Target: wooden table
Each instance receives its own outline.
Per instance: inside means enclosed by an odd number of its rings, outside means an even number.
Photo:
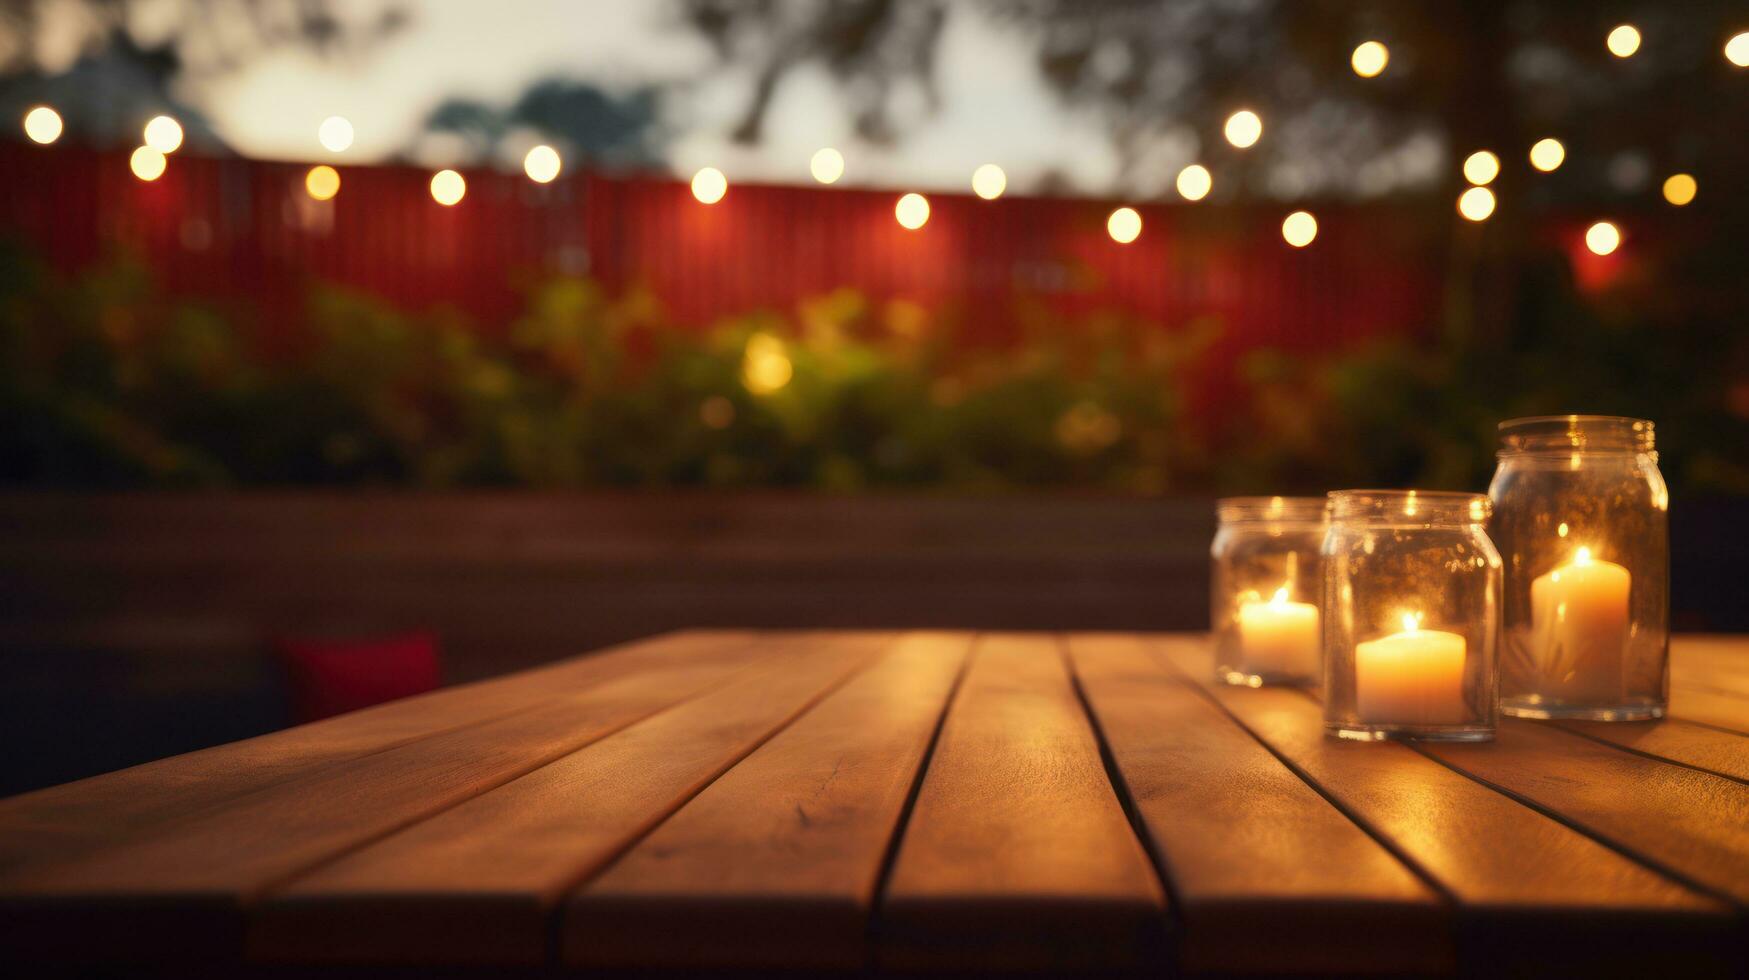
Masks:
[[[1205,639],[1193,635],[694,632],[668,635],[567,662],[0,801],[0,955],[44,965],[147,964],[228,974],[330,965],[510,968],[726,968],[901,972],[1054,968],[1058,971],[1496,973],[1504,970],[1652,974],[1741,972],[1749,943],[1749,640],[1683,638],[1674,645],[1671,721],[1637,724],[1505,722],[1492,745],[1347,744],[1323,737],[1319,705],[1304,692],[1213,687]]]

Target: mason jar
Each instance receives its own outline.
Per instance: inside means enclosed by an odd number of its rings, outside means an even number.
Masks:
[[[1325,584],[1324,700],[1326,732],[1339,737],[1369,740],[1410,738],[1481,742],[1495,735],[1501,560],[1484,527],[1491,507],[1487,497],[1475,494],[1392,490],[1354,490],[1330,493],[1329,526],[1324,542]]]
[[[1325,531],[1324,498],[1272,497],[1230,497],[1217,501],[1218,528],[1211,549],[1211,618],[1217,681],[1254,687],[1270,684],[1314,686],[1321,678],[1321,617],[1319,605],[1322,587],[1321,547]]]
[[[1497,469],[1489,489],[1495,511],[1489,530],[1505,561],[1504,645],[1501,683],[1502,711],[1525,717],[1631,720],[1663,716],[1667,702],[1669,577],[1668,492],[1657,464],[1653,422],[1623,417],[1571,415],[1515,419],[1501,423]]]

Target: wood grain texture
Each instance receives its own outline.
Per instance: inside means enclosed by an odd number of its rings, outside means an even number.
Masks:
[[[260,903],[250,927],[250,956],[259,960],[334,963],[537,965],[548,959],[552,917],[562,896],[596,872],[705,786],[890,646],[887,633],[789,637],[791,655],[708,693],[615,733],[299,878]]]
[[[1068,639],[1074,670],[1121,779],[1169,877],[1180,930],[1179,967],[1190,972],[1434,972],[1452,967],[1450,916],[1439,897],[1408,868],[1291,771],[1244,729],[1155,658],[1147,640],[1131,635],[1074,635]]]
[[[1675,718],[1704,724],[1740,734],[1749,734],[1749,697],[1711,689],[1673,684],[1670,691],[1669,716]]]
[[[896,968],[1072,969],[1140,966],[1161,956],[1164,893],[1104,770],[1098,743],[1073,688],[1055,636],[994,634],[981,637],[947,718],[903,837],[881,906],[879,963]]]
[[[668,664],[755,658],[754,634],[744,631],[670,633],[502,679],[448,688],[271,734],[153,762],[0,801],[0,875],[12,874],[28,864],[60,862],[102,846],[115,844],[172,821],[187,820],[233,800],[338,763],[505,716],[629,673]]]
[[[1653,971],[1673,967],[1675,951],[1682,951],[1682,968],[1721,973],[1735,926],[1728,907],[1616,852],[1581,834],[1398,743],[1359,743],[1326,737],[1321,706],[1302,691],[1280,688],[1250,689],[1212,683],[1203,669],[1193,676],[1229,713],[1316,784],[1348,814],[1410,860],[1458,903],[1460,959],[1465,972],[1477,974],[1634,970]],[[1174,639],[1159,642],[1175,663],[1207,662],[1206,642]]]
[[[332,857],[449,808],[750,669],[740,656],[654,668],[535,705],[525,711],[334,764],[119,842],[62,861],[32,863],[0,879],[0,941],[45,957],[106,960],[158,955],[174,958],[234,957],[241,949],[243,908],[271,886]],[[794,642],[773,638],[774,647]]]
[[[566,904],[561,930],[561,959],[570,966],[601,967],[855,969],[869,963],[868,924],[882,867],[927,749],[970,648],[972,634],[907,634],[884,660],[853,679],[712,784]]]
[[[1564,721],[1556,723],[1559,727],[1631,750],[1749,782],[1749,736],[1678,719],[1665,719],[1651,722],[1610,722]]]
[[[1505,718],[1494,744],[1468,745],[1426,743],[1421,750],[1440,761],[1543,808],[1637,856],[1742,905],[1749,904],[1749,784],[1628,753],[1555,727]]]

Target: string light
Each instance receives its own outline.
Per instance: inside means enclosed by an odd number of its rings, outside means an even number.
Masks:
[[[1263,124],[1257,113],[1248,109],[1242,109],[1229,116],[1224,125],[1224,136],[1230,144],[1241,149],[1248,148],[1258,142],[1262,134]]]
[[[1586,246],[1593,253],[1600,256],[1606,256],[1616,251],[1623,239],[1616,225],[1607,221],[1599,221],[1589,227],[1585,235]]]
[[[917,230],[927,222],[930,216],[930,204],[923,195],[916,193],[908,193],[899,198],[895,206],[895,216],[899,224],[908,230]]]
[[[1606,39],[1606,47],[1616,57],[1625,59],[1632,56],[1639,50],[1641,43],[1641,34],[1632,24],[1622,24],[1611,30]]]
[[[1672,205],[1680,207],[1688,205],[1695,199],[1698,189],[1697,181],[1693,176],[1685,173],[1677,173],[1664,180],[1662,191],[1665,200]]]
[[[24,116],[23,127],[27,137],[38,144],[47,145],[54,143],[62,134],[64,127],[62,119],[55,110],[47,106],[38,106],[33,108]]]
[[[354,140],[354,128],[347,118],[339,116],[329,116],[318,127],[318,141],[326,150],[336,153],[343,152],[350,148]]]
[[[1723,49],[1726,59],[1738,67],[1749,67],[1749,31],[1737,34],[1728,40]]]
[[[1542,172],[1552,172],[1564,162],[1565,152],[1563,143],[1553,138],[1545,138],[1533,144],[1529,152],[1529,159],[1534,168]]]
[[[172,153],[182,145],[184,137],[183,129],[175,119],[166,115],[159,115],[148,121],[143,130],[143,140],[145,145],[163,154]]]
[[[1462,168],[1464,177],[1472,184],[1479,186],[1485,185],[1493,181],[1498,175],[1500,168],[1498,157],[1490,151],[1482,150],[1471,154],[1464,162]]]
[[[821,184],[830,185],[840,179],[845,169],[845,162],[841,153],[833,148],[828,147],[817,150],[810,159],[810,172],[814,180]]]
[[[445,169],[435,173],[430,182],[430,192],[434,200],[447,207],[457,205],[466,194],[466,182],[462,175],[451,169]]]
[[[318,201],[327,201],[335,197],[340,190],[341,180],[338,172],[333,167],[326,165],[316,165],[307,172],[305,180],[305,188],[310,197]]]
[[[701,203],[709,205],[719,202],[726,194],[728,187],[726,176],[716,168],[707,166],[696,172],[691,182],[691,190],[694,197]]]
[[[1388,48],[1381,42],[1369,40],[1357,46],[1351,56],[1351,65],[1356,74],[1363,78],[1373,78],[1382,73],[1388,64],[1389,58]]]
[[[1183,198],[1190,201],[1199,201],[1208,195],[1212,188],[1212,175],[1207,168],[1199,164],[1191,164],[1179,172],[1176,181],[1176,189]]]
[[[150,146],[141,146],[134,150],[129,159],[130,170],[139,179],[146,182],[154,181],[163,175],[167,167],[167,159],[164,153]]]
[[[1136,240],[1142,231],[1142,219],[1134,209],[1126,206],[1115,209],[1108,217],[1107,230],[1111,238],[1120,244],[1127,244]]]
[[[1473,222],[1481,222],[1490,217],[1495,210],[1496,202],[1494,194],[1485,187],[1471,187],[1461,194],[1458,200],[1458,210],[1463,217]]]
[[[562,161],[558,152],[551,146],[543,144],[531,148],[525,156],[523,163],[525,173],[532,181],[543,184],[551,182],[558,177],[562,169]]]
[[[1317,237],[1317,222],[1313,215],[1305,211],[1296,211],[1287,216],[1282,225],[1282,234],[1285,241],[1294,248],[1302,248],[1308,245]]]
[[[976,168],[972,176],[971,185],[975,194],[985,200],[994,200],[1002,196],[1007,186],[1007,177],[1002,168],[994,164],[987,163]]]
[[[785,387],[793,377],[793,366],[782,340],[770,334],[761,332],[750,337],[746,345],[742,367],[742,381],[747,390],[756,395],[771,394]]]

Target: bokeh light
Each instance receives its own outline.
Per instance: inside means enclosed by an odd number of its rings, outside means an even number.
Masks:
[[[713,395],[704,399],[699,405],[699,419],[706,427],[715,430],[727,429],[735,420],[736,412],[733,402],[721,395]]]
[[[55,110],[47,106],[38,106],[33,108],[24,116],[23,127],[27,137],[38,144],[47,145],[56,141],[62,134],[64,127],[62,119]]]
[[[549,183],[558,177],[562,169],[562,161],[559,153],[549,145],[542,144],[531,148],[525,156],[523,163],[525,174],[532,180],[538,183]]]
[[[1128,206],[1115,209],[1108,217],[1107,228],[1108,233],[1113,240],[1121,244],[1131,243],[1140,235],[1142,228],[1142,220],[1138,212]]]
[[[1480,186],[1490,183],[1498,176],[1500,169],[1499,158],[1493,153],[1486,150],[1479,150],[1466,158],[1462,167],[1464,177],[1472,184]]]
[[[1285,217],[1282,226],[1282,234],[1285,241],[1292,246],[1299,248],[1307,246],[1317,237],[1317,222],[1313,215],[1305,211],[1296,211]]]
[[[895,216],[899,224],[907,229],[914,230],[921,228],[930,218],[930,204],[923,195],[916,193],[908,193],[899,198],[895,206]]]
[[[451,169],[445,169],[435,173],[430,182],[430,191],[434,200],[445,206],[453,206],[462,200],[466,192],[466,182],[462,175]]]
[[[768,333],[757,333],[749,338],[745,349],[742,368],[742,382],[749,392],[756,395],[765,395],[773,393],[785,387],[793,377],[793,366],[782,340]]]
[[[164,153],[150,146],[142,146],[135,149],[131,155],[129,163],[131,172],[140,180],[149,182],[158,179],[167,169],[167,159]]]
[[[1729,62],[1738,67],[1749,67],[1749,30],[1735,35],[1727,41],[1723,49],[1725,56]]]
[[[1553,138],[1544,138],[1533,144],[1529,152],[1529,159],[1534,168],[1542,172],[1552,172],[1564,163],[1565,151],[1564,146],[1560,141]]]
[[[163,154],[172,153],[182,145],[184,137],[183,129],[175,119],[166,115],[159,115],[148,121],[143,130],[143,140],[145,145]]]
[[[353,143],[355,134],[353,126],[346,118],[339,116],[331,116],[324,120],[318,127],[318,140],[323,147],[330,152],[339,153],[349,149]]]
[[[307,172],[305,180],[305,188],[310,197],[319,201],[331,200],[339,193],[341,181],[339,174],[333,167],[326,165],[316,165]]]
[[[1224,136],[1230,144],[1241,149],[1247,148],[1257,143],[1262,134],[1263,126],[1261,118],[1252,110],[1242,109],[1229,116],[1224,126]]]
[[[1463,217],[1473,222],[1482,222],[1493,214],[1496,206],[1495,195],[1485,187],[1471,187],[1461,194],[1458,200],[1458,210]]]
[[[1356,74],[1364,78],[1373,78],[1382,73],[1388,64],[1389,58],[1388,48],[1381,42],[1369,40],[1357,46],[1351,56],[1351,65]]]
[[[971,186],[975,194],[985,200],[996,200],[1006,191],[1007,177],[1002,168],[994,164],[987,163],[978,167],[973,173]]]
[[[1191,164],[1180,171],[1176,181],[1176,189],[1183,198],[1190,201],[1199,201],[1208,195],[1212,189],[1212,175],[1207,168],[1199,164]]]
[[[1639,50],[1641,43],[1641,34],[1632,24],[1622,24],[1611,30],[1606,39],[1606,45],[1609,51],[1618,58],[1629,58]]]
[[[826,147],[816,151],[810,159],[810,173],[814,180],[822,184],[831,185],[841,178],[845,170],[845,161],[843,155],[834,148]]]
[[[725,175],[716,168],[707,166],[696,172],[691,182],[691,191],[696,200],[707,205],[718,203],[726,195],[728,183]]]
[[[1599,221],[1588,227],[1585,236],[1585,242],[1588,249],[1596,255],[1605,256],[1615,252],[1622,242],[1622,236],[1616,225],[1607,221]]]
[[[1695,199],[1698,189],[1697,181],[1693,176],[1685,173],[1677,173],[1664,180],[1662,191],[1665,201],[1676,206],[1685,206]]]

